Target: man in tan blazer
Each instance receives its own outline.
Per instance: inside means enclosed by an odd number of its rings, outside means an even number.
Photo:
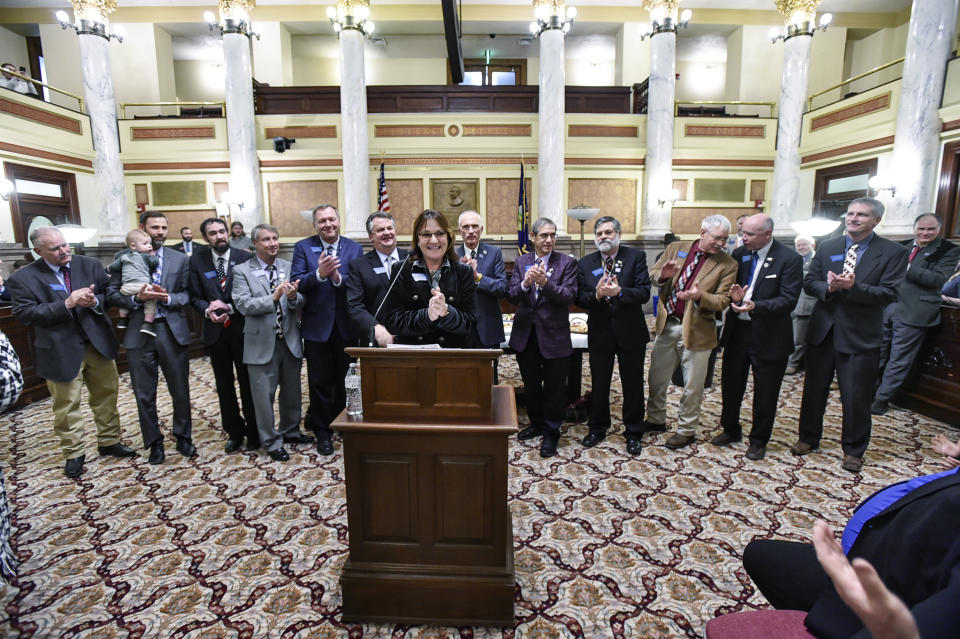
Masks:
[[[672,373],[679,362],[682,367],[685,384],[679,407],[677,432],[666,441],[667,448],[678,449],[693,443],[699,419],[701,402],[710,352],[717,344],[716,313],[725,311],[730,302],[729,291],[736,280],[737,262],[723,251],[731,230],[730,220],[720,215],[712,215],[702,221],[699,240],[671,243],[649,273],[652,281],[660,289],[654,342],[649,373],[649,393],[644,431],[666,431],[666,396]]]

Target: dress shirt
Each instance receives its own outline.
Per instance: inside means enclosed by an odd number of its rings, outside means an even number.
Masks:
[[[60,284],[64,286],[66,291],[66,283],[63,275],[61,266],[52,264],[44,259],[45,264],[51,269],[57,278]],[[103,311],[101,307],[99,299],[97,299],[96,304],[90,309],[95,312],[102,315]],[[72,290],[67,291],[68,297]]]
[[[751,299],[755,288],[758,282],[758,274],[767,256],[772,245],[772,240],[763,247],[757,250],[757,261],[754,267],[751,281],[745,293],[742,303]],[[751,317],[749,312],[742,312],[738,314],[738,319],[750,321]]]
[[[324,254],[328,253],[328,249],[332,249],[331,255],[334,257],[339,257],[340,241],[340,237],[338,236],[336,243],[332,244],[327,242],[321,238],[320,239]],[[328,277],[319,277],[319,266],[315,274],[319,282],[329,281],[335,287],[339,287],[342,283],[342,278],[336,282]]]
[[[549,272],[549,265],[548,267],[550,256],[552,255],[552,251],[542,256],[535,255],[535,259],[541,259],[541,265],[545,272]],[[528,292],[530,289],[525,286],[521,280],[521,288],[524,292]],[[526,275],[524,272],[524,277]]]
[[[391,254],[384,254],[377,250],[377,254],[384,268],[389,272],[388,257],[392,257],[394,262],[394,266],[397,266],[400,262],[398,250],[395,246]]]
[[[863,254],[866,251],[875,235],[872,231],[866,238],[857,243],[858,245],[856,252],[857,258],[857,263],[858,265]],[[848,234],[845,237],[845,255],[846,253],[854,243]]]

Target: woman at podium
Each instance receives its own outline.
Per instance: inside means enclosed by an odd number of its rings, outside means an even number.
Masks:
[[[415,219],[412,247],[407,259],[400,264],[397,278],[386,302],[385,325],[399,344],[437,344],[445,348],[459,348],[464,346],[476,323],[476,286],[471,267],[458,261],[454,248],[454,238],[446,217],[438,211],[427,209]]]

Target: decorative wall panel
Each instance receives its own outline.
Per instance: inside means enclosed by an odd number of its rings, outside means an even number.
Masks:
[[[201,210],[175,211],[164,211],[164,215],[167,217],[168,225],[168,239],[173,240],[180,241],[180,229],[185,226],[189,226],[193,231],[194,235],[194,239],[201,239],[200,228],[201,222],[205,219],[216,216],[216,211],[211,209],[205,209]]]
[[[206,182],[201,180],[192,181],[176,181],[152,182],[151,186],[153,205],[161,207],[172,206],[182,206],[202,204],[207,203],[206,188]]]
[[[270,222],[278,228],[281,237],[292,238],[303,238],[316,233],[312,224],[301,215],[302,210],[311,209],[321,203],[334,203],[338,202],[337,182],[333,180],[304,180],[300,181],[277,181],[268,183],[268,194],[270,206]]]
[[[486,213],[485,234],[502,234],[507,235],[516,234],[517,230],[519,178],[490,178],[485,181],[486,199]],[[525,178],[525,188],[528,203],[532,203],[531,190],[531,178]],[[534,220],[537,215],[533,214]]]
[[[622,234],[636,234],[637,190],[637,179],[569,179],[567,206],[572,207],[582,204],[600,209],[599,216],[612,216],[620,221]],[[567,228],[571,235],[579,234],[580,222],[568,217]],[[592,233],[594,221],[585,222],[584,230]]]
[[[391,207],[391,213],[395,219],[396,231],[398,235],[412,235],[413,221],[424,209],[423,181],[419,179],[387,179],[387,186]],[[376,198],[372,198],[371,205],[376,204]],[[409,248],[409,244],[404,244],[404,248]]]
[[[751,215],[762,211],[752,208],[743,207],[735,208],[710,208],[676,207],[672,209],[671,228],[672,232],[682,235],[699,235],[701,223],[704,218],[716,214],[724,215],[731,223],[731,227],[735,228],[736,218],[741,215]]]
[[[744,202],[746,195],[746,179],[719,179],[701,178],[694,180],[694,201],[703,201]]]

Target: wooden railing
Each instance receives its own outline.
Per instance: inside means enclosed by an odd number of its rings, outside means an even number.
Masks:
[[[225,112],[225,101],[162,101],[158,102],[132,102],[120,103],[120,119],[126,119],[127,115],[127,108],[136,107],[152,107],[159,108],[167,106],[174,106],[178,107],[178,114],[170,117],[198,116],[217,117],[223,117]],[[200,107],[197,113],[185,113],[183,107],[190,106]],[[204,107],[217,107],[207,113],[204,113]],[[156,117],[154,116],[143,116],[146,117]]]
[[[489,87],[445,86],[367,86],[367,104],[369,113],[509,112],[518,113],[536,113],[538,109],[539,88],[535,86],[493,86]],[[255,112],[259,115],[284,114],[340,114],[339,86],[287,87],[273,87],[265,85],[254,85]],[[628,114],[632,112],[631,87],[595,87],[567,86],[565,92],[566,113],[593,113]]]

